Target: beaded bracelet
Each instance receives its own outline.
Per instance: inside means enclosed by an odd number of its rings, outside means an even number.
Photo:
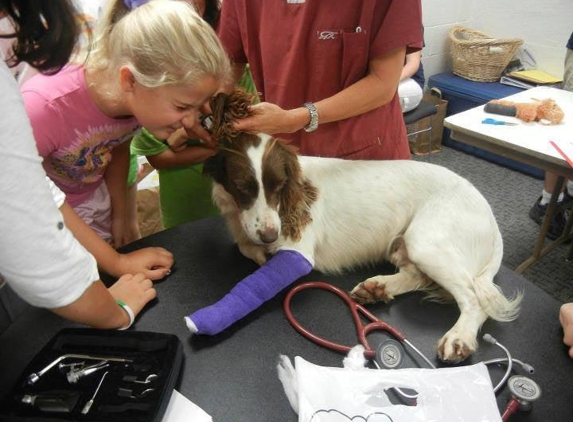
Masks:
[[[134,324],[135,316],[133,310],[126,304],[120,300],[116,300],[116,302],[119,306],[123,308],[124,311],[128,314],[130,321],[128,325],[124,327],[118,328],[118,330],[125,330],[132,326],[133,322]]]

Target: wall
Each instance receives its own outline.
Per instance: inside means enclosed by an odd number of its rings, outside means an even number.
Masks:
[[[495,37],[521,38],[525,40],[524,47],[535,57],[538,67],[560,78],[563,73],[563,62],[567,40],[573,31],[573,0],[422,0],[426,47],[423,51],[422,60],[427,80],[431,75],[451,70],[451,62],[447,38],[450,28],[456,25],[463,25],[483,32]]]

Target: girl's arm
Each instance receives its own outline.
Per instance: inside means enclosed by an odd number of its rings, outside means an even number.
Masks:
[[[155,280],[163,278],[170,273],[170,269],[173,264],[173,258],[172,254],[163,248],[151,247],[138,250],[130,253],[124,254],[119,253],[115,250],[106,242],[102,239],[76,214],[71,206],[66,202],[59,208],[63,216],[65,224],[75,237],[82,245],[86,249],[94,256],[100,269],[110,275],[117,278],[125,274],[129,274],[142,273],[145,277]]]
[[[396,94],[400,76],[404,63],[406,47],[400,47],[384,54],[380,57],[370,61],[368,74],[363,78],[352,85],[332,96],[315,103],[318,113],[320,124],[342,120],[362,114],[389,103]],[[310,120],[309,111],[303,107],[290,110],[285,110],[274,104],[268,103],[260,103],[251,107],[257,111],[256,115],[237,121],[234,126],[238,130],[252,132],[262,132],[270,134],[295,132],[307,126]]]
[[[216,154],[215,150],[204,146],[191,146],[176,152],[170,149],[168,149],[158,154],[146,156],[147,159],[152,166],[157,169],[161,169],[172,168],[187,165],[195,164],[204,162],[208,158]]]
[[[156,292],[151,281],[141,274],[134,275],[124,275],[108,290],[100,279],[86,289],[80,297],[69,305],[52,309],[53,312],[64,318],[77,322],[86,324],[95,328],[106,329],[112,329],[126,327],[130,324],[130,317],[116,301],[120,301],[128,305],[135,315],[139,314],[145,305],[156,297]]]
[[[112,230],[112,244],[116,249],[137,239],[132,236],[127,230],[128,225],[126,220],[127,210],[127,183],[129,164],[129,142],[125,142],[112,150],[112,159],[105,171],[105,181],[110,195],[112,211],[111,209],[112,220],[111,224]]]

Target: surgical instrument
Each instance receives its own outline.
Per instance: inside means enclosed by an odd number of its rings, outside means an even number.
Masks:
[[[104,360],[97,363],[93,365],[88,366],[78,370],[74,369],[70,371],[65,375],[69,383],[73,384],[78,382],[82,378],[98,371],[109,366],[108,360]]]
[[[158,374],[150,374],[144,380],[140,380],[136,377],[138,376],[128,375],[124,376],[122,380],[126,382],[131,382],[141,384],[148,384],[153,382],[158,378]]]
[[[81,412],[84,415],[88,413],[92,406],[102,384],[104,380],[104,379],[109,372],[110,371],[106,371],[99,382],[97,387],[93,395],[89,401],[85,404]]]
[[[75,391],[48,391],[40,394],[26,394],[21,397],[21,402],[34,407],[44,412],[71,413],[80,397],[80,393]]]
[[[132,389],[124,388],[119,388],[118,392],[118,396],[120,397],[124,397],[133,399],[137,399],[142,398],[146,396],[155,391],[155,388],[149,388],[144,390],[140,393],[135,395]]]
[[[62,361],[66,359],[73,358],[77,359],[98,360],[105,360],[115,362],[122,362],[129,363],[133,360],[124,358],[109,356],[101,356],[78,354],[64,354],[59,357],[53,361],[45,367],[39,371],[31,374],[27,377],[27,383],[31,385],[35,384],[42,376],[52,368]]]

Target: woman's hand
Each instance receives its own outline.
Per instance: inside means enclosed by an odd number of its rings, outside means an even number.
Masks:
[[[119,261],[115,267],[114,275],[123,274],[130,274],[141,273],[151,280],[158,280],[163,278],[170,274],[170,270],[174,261],[172,253],[160,247],[148,247],[125,254],[119,254]]]
[[[153,286],[153,282],[142,274],[126,274],[119,278],[117,282],[112,285],[108,290],[115,300],[118,300],[128,305],[136,317],[141,311],[145,305],[156,297],[156,291]],[[126,314],[125,324],[121,325],[124,327],[129,324],[129,316]]]
[[[569,350],[568,352],[570,357],[573,358],[573,303],[566,303],[561,306],[560,311],[559,319],[561,324],[563,328],[564,335],[563,340],[564,344],[568,346]]]
[[[291,110],[285,110],[275,104],[264,102],[250,106],[250,108],[255,115],[234,122],[234,128],[240,131],[255,133],[261,132],[266,134],[287,133],[293,133],[305,127],[309,123],[310,117],[309,111],[303,107]]]

